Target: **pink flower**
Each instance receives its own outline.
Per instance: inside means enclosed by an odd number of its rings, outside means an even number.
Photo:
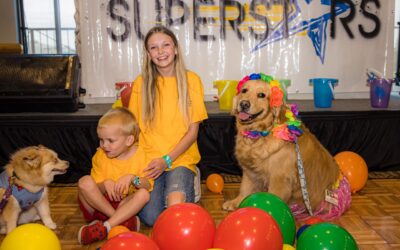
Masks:
[[[301,133],[300,132],[291,130],[287,125],[288,124],[284,124],[274,127],[272,131],[274,136],[277,138],[279,138],[285,141],[292,142],[296,140],[297,136],[301,135]]]
[[[291,140],[288,129],[286,124],[283,124],[279,126],[273,128],[273,135],[277,138],[279,138],[286,141],[290,141]]]

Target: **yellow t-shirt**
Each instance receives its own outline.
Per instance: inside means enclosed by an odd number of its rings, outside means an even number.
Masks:
[[[176,145],[186,133],[189,125],[185,120],[179,108],[178,97],[178,89],[175,77],[166,77],[158,79],[158,87],[159,91],[155,105],[155,114],[153,126],[147,128],[142,119],[142,108],[141,87],[143,83],[142,77],[140,75],[134,82],[130,101],[129,108],[137,118],[141,132],[139,136],[139,148],[143,149],[143,161],[146,167],[150,161],[156,158],[159,158],[173,150]],[[201,80],[198,75],[192,72],[188,71],[188,89],[190,102],[189,113],[191,123],[201,121],[208,118],[204,102],[204,92]],[[184,166],[196,173],[196,165],[200,160],[200,155],[196,141],[191,146],[172,163],[172,169],[179,166]]]
[[[91,175],[97,184],[109,179],[116,181],[120,178],[125,175],[130,174],[136,175],[140,177],[144,177],[143,168],[144,170],[144,164],[141,164],[141,159],[138,154],[139,150],[127,160],[120,160],[115,158],[109,159],[106,155],[102,149],[98,148],[95,154],[92,159],[92,164]],[[151,192],[154,182],[152,179],[149,179],[151,186],[150,190]]]

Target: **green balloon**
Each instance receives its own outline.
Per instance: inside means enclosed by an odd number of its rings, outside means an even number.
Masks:
[[[308,227],[300,236],[297,242],[296,247],[297,250],[339,250],[337,249],[346,250],[357,250],[358,247],[356,242],[350,233],[343,228],[335,224],[329,223],[320,223],[318,224],[314,224]]]
[[[258,192],[248,196],[241,202],[239,206],[240,208],[249,207],[255,207],[263,210],[270,214],[275,220],[279,226],[282,233],[283,239],[283,243],[286,244],[293,245],[295,239],[296,231],[296,227],[295,220],[291,211],[287,204],[281,199],[275,195],[265,192]]]

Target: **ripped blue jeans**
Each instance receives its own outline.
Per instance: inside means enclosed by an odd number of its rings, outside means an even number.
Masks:
[[[150,195],[150,200],[145,206],[138,214],[142,222],[148,226],[153,226],[155,222],[159,215],[163,212],[167,205],[167,198],[170,193],[177,191],[185,193],[186,198],[185,202],[193,203],[195,195],[194,192],[194,172],[185,167],[177,167],[170,171],[166,171],[156,179],[154,183],[154,187]]]

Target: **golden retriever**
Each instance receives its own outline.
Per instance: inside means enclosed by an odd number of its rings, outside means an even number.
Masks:
[[[55,229],[56,225],[50,215],[50,211],[47,185],[53,181],[55,175],[64,174],[69,166],[68,161],[60,160],[54,151],[43,146],[32,146],[21,149],[15,152],[6,166],[4,171],[0,175],[0,197],[2,197],[0,204],[1,211],[0,218],[0,233],[5,234],[11,232],[17,225],[31,222],[40,219],[43,221],[44,225],[51,229]]]
[[[296,111],[292,112],[292,106],[286,104],[285,92],[279,82],[272,79],[270,83],[261,79],[252,80],[246,79],[238,88],[238,95],[234,98],[232,113],[236,118],[237,132],[235,150],[235,155],[243,171],[239,194],[235,199],[227,201],[223,204],[223,210],[235,210],[244,198],[253,193],[262,191],[274,194],[280,198],[290,206],[297,219],[306,218],[311,214],[323,216],[328,215],[324,219],[329,220],[341,215],[350,205],[351,195],[349,184],[345,178],[340,175],[340,169],[334,159],[318,140],[297,118]],[[297,122],[299,134],[287,134],[287,124],[292,124],[288,121]],[[299,175],[298,151],[301,157],[304,175]],[[305,181],[306,191],[302,192],[301,180],[302,176]],[[307,212],[307,202],[311,211]],[[338,189],[339,183],[344,188]],[[296,152],[296,142],[299,148]]]

